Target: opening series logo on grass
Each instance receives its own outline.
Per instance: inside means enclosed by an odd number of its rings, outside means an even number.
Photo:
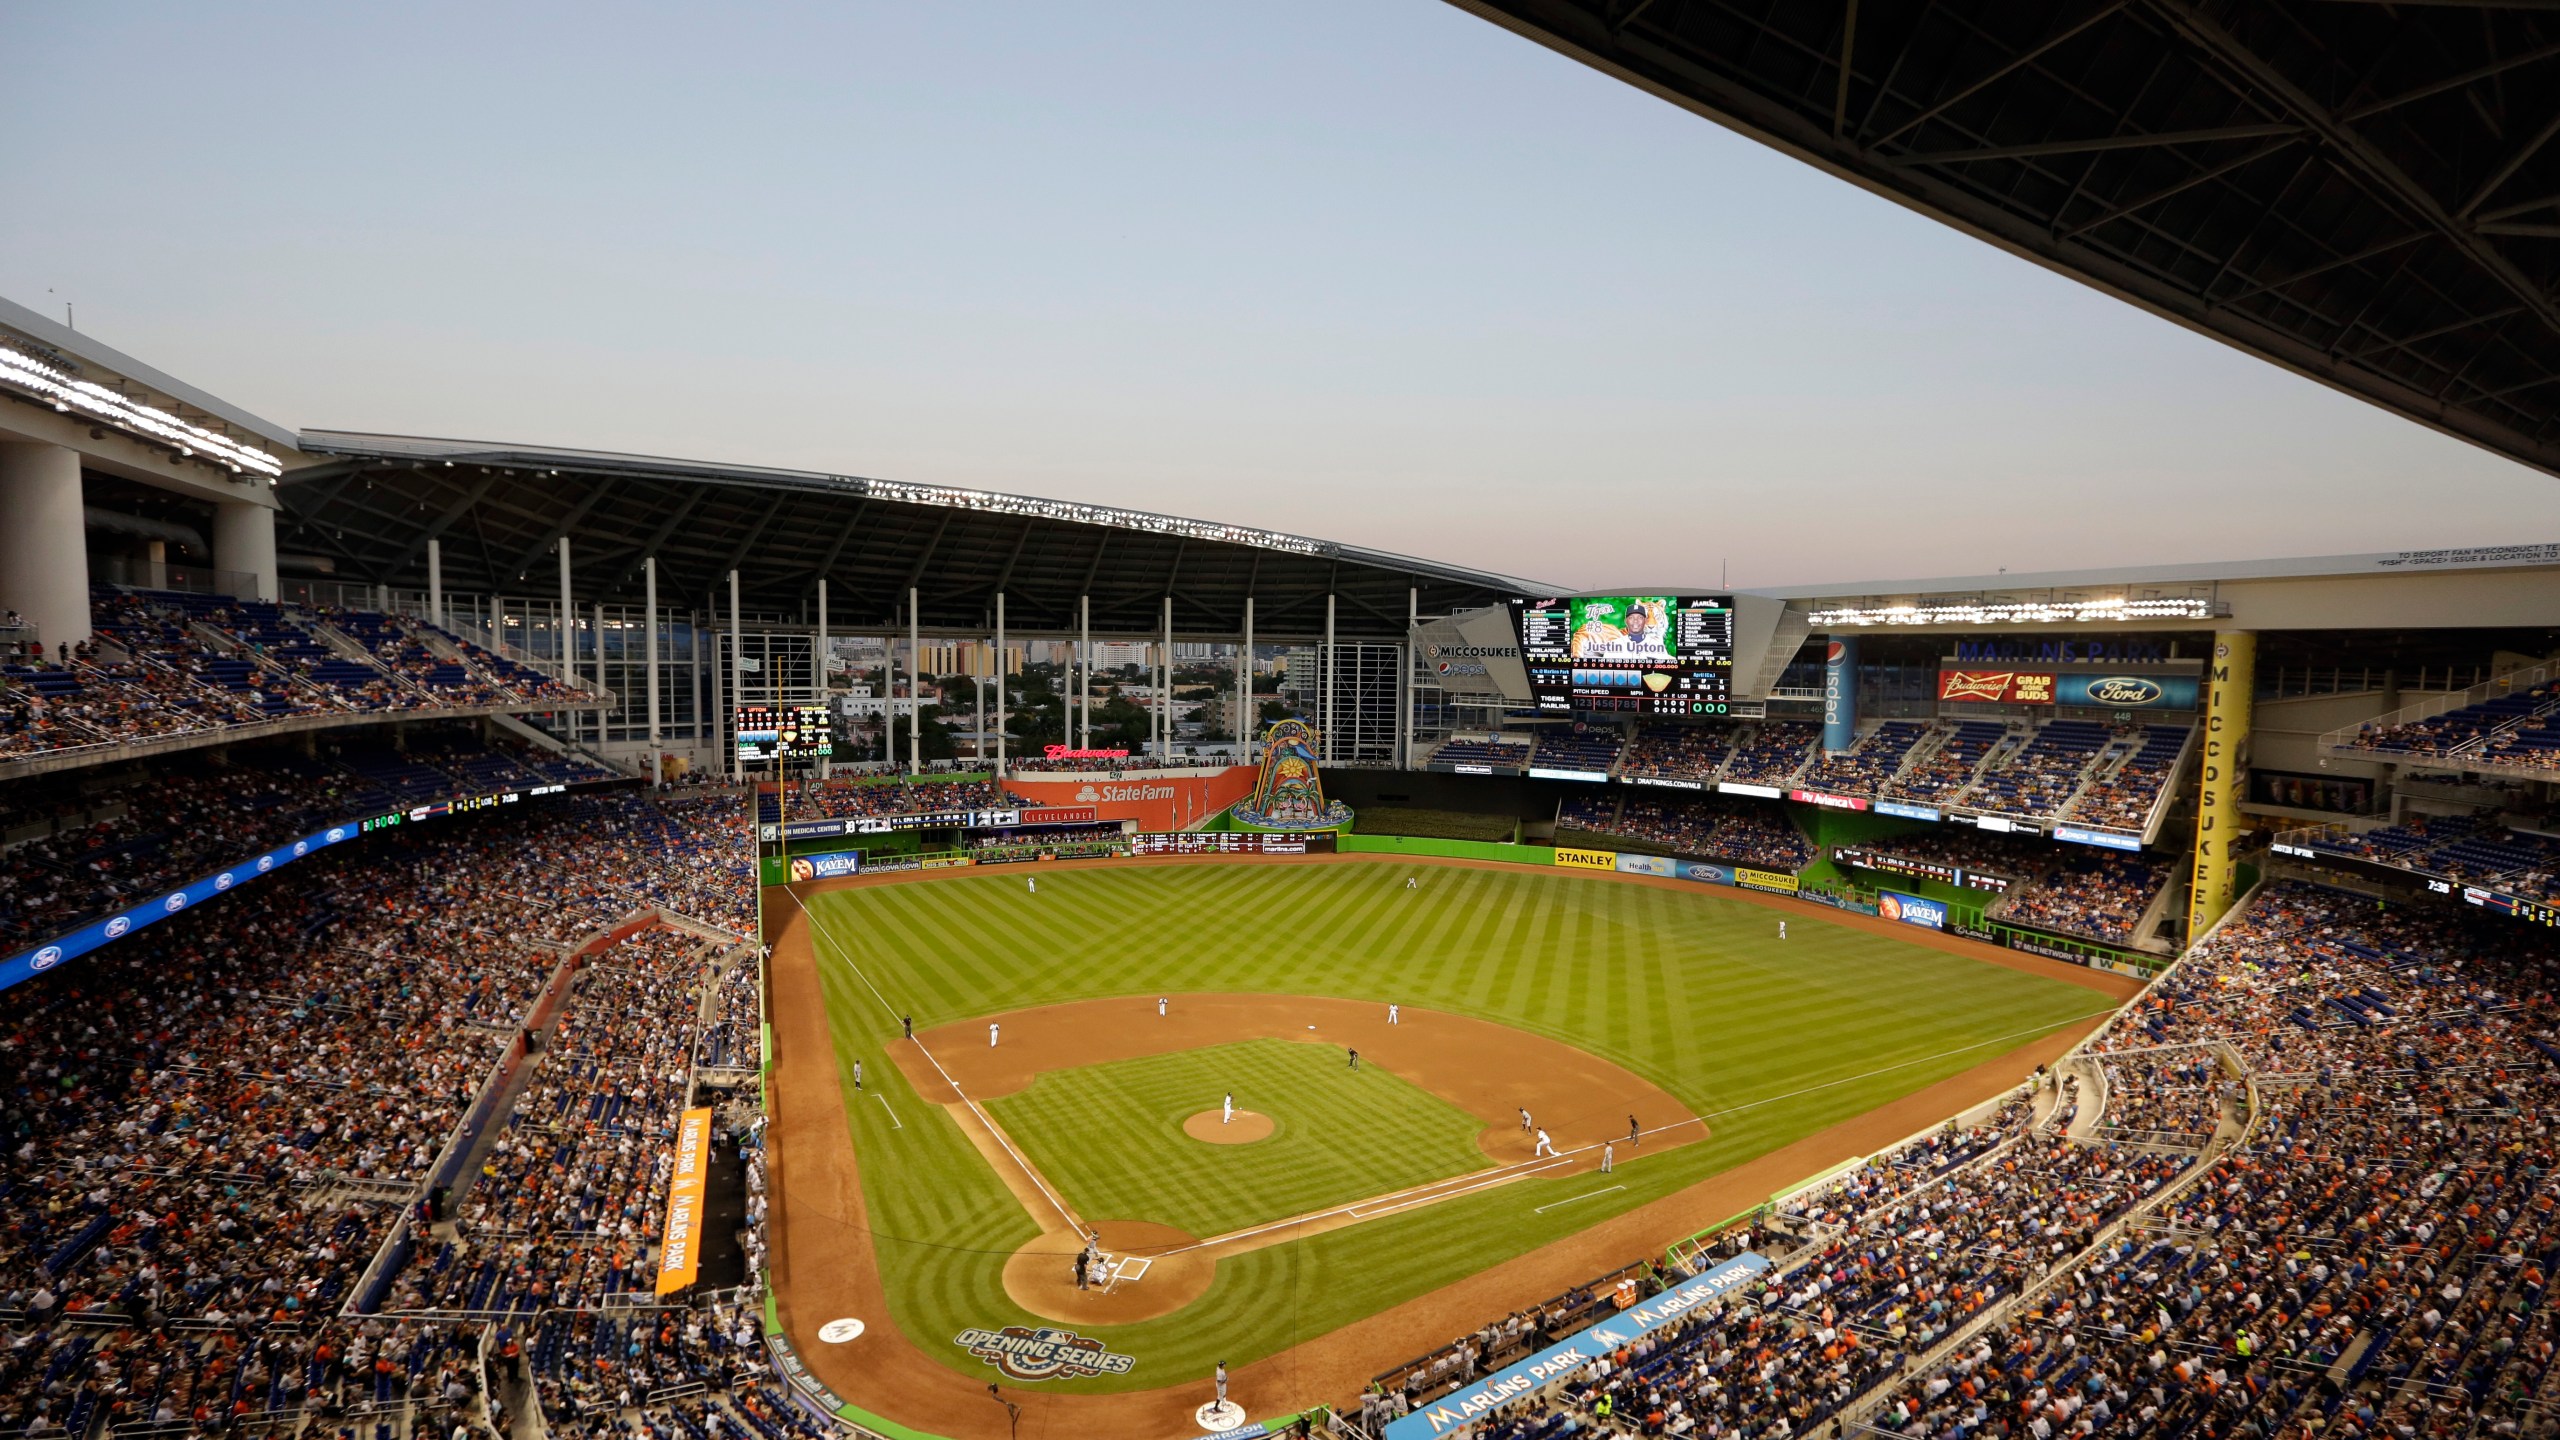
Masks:
[[[1030,1382],[1058,1378],[1086,1378],[1127,1373],[1134,1367],[1134,1357],[1106,1350],[1104,1343],[1067,1330],[1009,1325],[997,1330],[974,1327],[963,1331],[954,1342],[1014,1381]]]

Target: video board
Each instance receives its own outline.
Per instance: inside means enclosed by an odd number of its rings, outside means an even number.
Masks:
[[[1729,713],[1734,638],[1732,596],[1621,595],[1532,599],[1514,603],[1513,616],[1522,658],[1538,710],[1555,713],[1594,712],[1672,716],[1718,717]]]
[[[828,707],[822,704],[775,705],[764,703],[748,703],[735,706],[734,718],[738,757],[741,762],[832,756],[832,726]]]

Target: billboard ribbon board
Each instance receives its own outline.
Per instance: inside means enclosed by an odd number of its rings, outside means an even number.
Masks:
[[[1996,670],[1941,669],[1939,673],[1939,698],[1942,702],[2034,704],[2047,705],[2055,703],[2057,675],[2052,672]]]
[[[1452,1435],[1497,1411],[1575,1373],[1751,1281],[1770,1267],[1771,1261],[1755,1252],[1747,1252],[1661,1294],[1598,1322],[1562,1342],[1526,1357],[1386,1425],[1385,1440],[1423,1440]]]
[[[1797,894],[1800,888],[1798,878],[1792,874],[1769,872],[1754,869],[1735,867],[1732,872],[1734,884],[1738,887],[1772,893],[1792,895]]]
[[[661,1296],[677,1292],[695,1283],[699,1272],[699,1250],[705,1197],[712,1109],[704,1108],[683,1111],[676,1142],[675,1164],[670,1183],[656,1293]]]

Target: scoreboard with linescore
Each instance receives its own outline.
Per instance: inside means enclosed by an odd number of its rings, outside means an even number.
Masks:
[[[1600,712],[1662,716],[1720,717],[1729,713],[1733,648],[1732,596],[1620,595],[1532,599],[1514,602],[1511,608],[1522,659],[1538,710],[1551,713]]]
[[[824,704],[776,705],[761,703],[738,704],[734,713],[738,758],[743,762],[832,756],[832,725],[828,709]]]

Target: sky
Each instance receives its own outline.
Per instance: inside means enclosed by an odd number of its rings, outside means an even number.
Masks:
[[[1014,491],[1279,528],[1571,586],[1793,584],[2560,539],[2560,482],[2383,413],[2005,255],[1434,0],[773,5],[180,5],[8,6],[0,291],[235,404],[282,424],[590,447]]]

